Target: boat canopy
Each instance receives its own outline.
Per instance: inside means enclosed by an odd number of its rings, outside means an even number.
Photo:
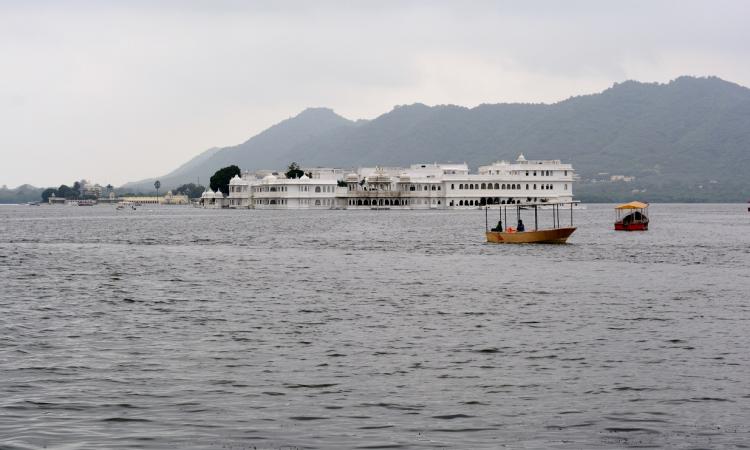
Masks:
[[[639,201],[635,201],[628,203],[619,205],[614,208],[620,210],[627,209],[644,209],[650,206],[646,203],[638,202]]]

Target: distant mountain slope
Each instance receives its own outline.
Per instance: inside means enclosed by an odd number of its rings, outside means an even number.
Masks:
[[[234,163],[245,169],[282,168],[293,160],[309,166],[405,165],[418,162],[465,161],[474,168],[498,159],[514,159],[520,152],[533,159],[550,158],[572,163],[582,179],[575,191],[585,199],[616,200],[636,194],[649,200],[700,201],[745,201],[750,195],[746,181],[750,166],[750,92],[747,88],[712,77],[705,78],[681,77],[667,84],[631,82],[618,83],[601,93],[576,97],[554,104],[486,104],[471,108],[448,105],[430,107],[420,104],[397,107],[371,121],[355,123],[339,117],[329,110],[309,110],[264,132],[243,144],[218,151],[202,164],[191,169],[192,174],[202,172],[204,177],[223,165]],[[635,182],[612,182],[603,174],[634,176]],[[181,182],[195,179],[175,177]]]
[[[278,123],[243,143],[232,147],[214,148],[207,150],[168,174],[158,178],[166,189],[190,182],[195,182],[198,178],[206,185],[210,177],[217,169],[234,163],[244,169],[276,168],[280,169],[289,164],[284,155],[300,145],[320,137],[334,130],[356,126],[354,122],[346,119],[326,108],[308,108],[296,116]],[[124,184],[119,190],[152,191],[155,178]]]
[[[41,201],[41,194],[45,188],[38,188],[27,184],[23,184],[13,189],[6,186],[0,187],[0,204],[16,203],[37,202]]]

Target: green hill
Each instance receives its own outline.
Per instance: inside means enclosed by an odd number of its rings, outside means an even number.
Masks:
[[[269,129],[238,146],[220,149],[187,170],[173,172],[166,180],[169,186],[205,178],[224,165],[237,164],[243,169],[282,169],[292,160],[306,166],[353,167],[371,165],[406,165],[419,162],[467,162],[473,168],[500,159],[514,159],[520,152],[533,159],[561,159],[574,165],[581,179],[576,186],[576,195],[586,201],[616,201],[636,196],[651,201],[746,201],[750,196],[746,175],[750,170],[750,89],[713,77],[681,77],[666,84],[629,81],[617,84],[601,93],[575,97],[553,104],[485,104],[472,108],[449,105],[429,106],[418,104],[397,107],[373,120],[352,122],[322,108],[308,110]],[[634,177],[630,182],[609,180],[615,175]]]

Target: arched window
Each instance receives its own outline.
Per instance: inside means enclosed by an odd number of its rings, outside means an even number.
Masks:
[[[459,201],[459,206],[464,206],[464,201],[462,200]]]
[[[535,183],[533,186],[534,191],[535,190],[537,189],[537,185]]]
[[[463,190],[464,189],[463,185],[464,186],[463,184],[459,184],[459,190]]]
[[[481,189],[486,189],[486,184],[484,183],[481,184]]]
[[[500,187],[498,183],[495,183],[494,185],[494,189],[500,189]]]
[[[426,184],[423,188],[424,191],[427,191],[428,190],[428,186]]]
[[[454,190],[454,184],[451,184],[451,190]]]
[[[501,189],[504,190],[506,189],[506,185],[504,184],[502,184]]]
[[[318,193],[322,192],[321,191],[321,190],[320,186],[316,186],[315,188],[315,192]]]

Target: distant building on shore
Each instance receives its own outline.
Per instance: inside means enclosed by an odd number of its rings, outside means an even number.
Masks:
[[[182,205],[186,205],[190,203],[188,196],[180,194],[174,194],[169,190],[165,195],[160,197],[154,196],[130,196],[117,198],[120,200],[126,200],[130,202],[144,204]]]
[[[286,178],[282,173],[246,172],[230,180],[228,196],[207,189],[198,203],[205,208],[304,209],[457,209],[510,204],[540,204],[573,201],[574,168],[557,160],[527,160],[521,154],[515,162],[499,161],[479,168],[478,173],[470,174],[467,164],[413,164],[409,168],[395,167],[372,167],[349,171],[331,168],[303,169],[305,175],[299,178]]]

